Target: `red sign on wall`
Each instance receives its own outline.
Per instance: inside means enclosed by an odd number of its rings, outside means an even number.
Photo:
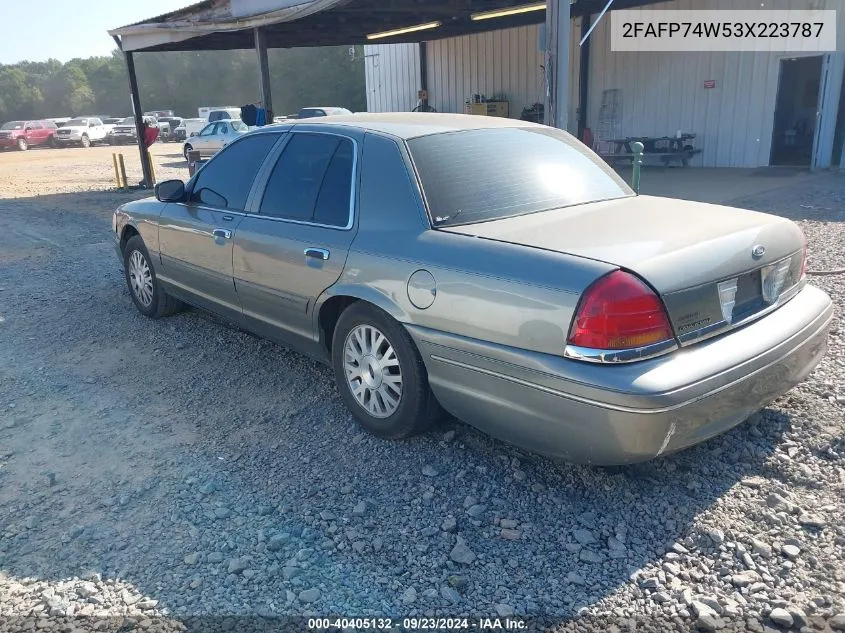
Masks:
[[[704,88],[707,89],[712,89],[716,87],[716,80],[705,80],[704,84]]]

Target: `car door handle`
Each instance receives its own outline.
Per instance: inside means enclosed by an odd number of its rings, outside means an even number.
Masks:
[[[328,260],[330,256],[330,252],[326,249],[314,248],[307,248],[304,252],[305,256],[308,258],[316,259],[324,261]]]
[[[213,230],[213,234],[214,238],[231,239],[232,235],[231,230],[221,228],[217,228]]]

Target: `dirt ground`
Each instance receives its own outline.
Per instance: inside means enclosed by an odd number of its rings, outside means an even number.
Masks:
[[[111,152],[123,151],[131,183],[141,179],[137,147],[0,152],[0,632],[49,628],[51,621],[83,615],[114,618],[115,630],[148,629],[153,615],[178,618],[192,630],[248,630],[225,617],[336,614],[362,616],[531,616],[564,630],[606,631],[635,619],[639,630],[686,630],[702,621],[725,630],[759,630],[785,622],[825,630],[845,624],[845,412],[845,341],[838,315],[826,359],[806,382],[739,427],[693,449],[640,466],[610,470],[556,463],[512,448],[449,419],[429,434],[399,443],[380,440],[360,431],[336,394],[331,370],[191,309],[159,322],[143,318],[132,305],[113,246],[110,221],[115,206],[146,194],[114,192]],[[822,174],[735,201],[736,205],[775,212],[798,221],[809,238],[812,265],[821,269],[845,266],[845,178],[835,174]],[[152,150],[159,179],[188,177],[179,144],[155,144]],[[845,310],[843,276],[813,278],[834,299],[839,315]],[[198,616],[213,618],[191,628],[189,619]],[[21,618],[19,629],[8,624],[10,616]]]
[[[8,150],[0,152],[0,198],[28,197],[73,191],[103,191],[115,188],[115,174],[112,159],[112,153],[123,153],[128,185],[137,185],[142,178],[139,151],[137,145],[109,146],[96,145],[89,148],[68,148],[50,149],[34,148],[25,152]],[[182,155],[182,143],[156,143],[150,148],[158,181],[174,178],[187,179],[187,164]]]

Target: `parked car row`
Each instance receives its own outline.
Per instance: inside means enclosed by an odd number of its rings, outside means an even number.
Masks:
[[[112,117],[104,114],[71,118],[63,117],[43,120],[11,121],[0,126],[0,150],[10,148],[24,151],[33,146],[44,145],[52,147],[74,146],[87,147],[97,143],[114,145],[137,144],[137,134],[134,117]],[[175,116],[174,110],[158,110],[145,112],[143,118],[146,125],[160,129],[158,139],[162,142],[183,142],[183,155],[197,149],[203,157],[209,157],[249,129],[239,118],[240,108],[228,107],[204,107],[199,109],[201,118],[183,118]],[[321,106],[301,108],[296,114],[273,118],[275,123],[299,119],[351,114],[348,109],[336,107]]]
[[[65,117],[36,120],[24,120],[10,121],[0,126],[0,149],[15,149],[24,151],[32,147],[42,145],[52,147],[78,146],[87,148],[96,143],[118,145],[137,142],[137,137],[134,117],[112,117],[105,115],[91,115],[93,116]],[[175,140],[184,140],[188,135],[177,136],[172,131],[182,125],[182,119],[169,110],[144,113],[144,120],[147,125],[159,128],[159,140],[165,142]]]
[[[0,126],[0,150],[15,148],[25,152],[30,146],[45,145],[55,146],[55,137],[58,127],[50,120],[32,120],[30,121],[10,121]]]

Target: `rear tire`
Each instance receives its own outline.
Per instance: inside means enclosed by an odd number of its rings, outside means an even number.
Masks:
[[[82,135],[80,143],[81,147],[85,148],[89,148],[91,146],[91,142],[89,137],[86,135]]]
[[[143,315],[153,319],[157,319],[177,313],[183,308],[182,302],[167,294],[158,281],[148,252],[141,237],[137,235],[129,240],[124,249],[124,268],[125,278],[132,298],[137,308]]]
[[[337,387],[346,406],[362,426],[376,435],[391,439],[401,439],[423,432],[432,426],[441,410],[429,386],[426,368],[416,347],[404,327],[383,311],[367,303],[357,301],[341,314],[333,334],[332,361]]]
[[[28,142],[26,138],[21,137],[17,139],[17,146],[18,150],[23,151],[24,151],[28,150],[29,146]]]

